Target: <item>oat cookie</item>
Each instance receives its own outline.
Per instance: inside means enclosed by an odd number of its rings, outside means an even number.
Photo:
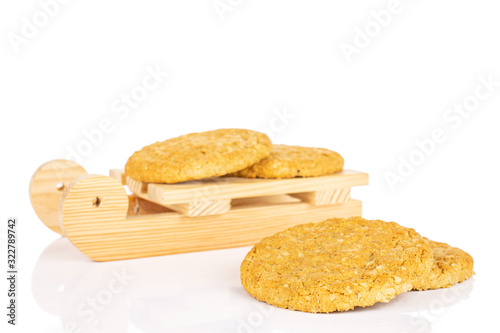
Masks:
[[[458,248],[449,245],[444,243],[428,240],[433,252],[433,263],[431,271],[426,277],[414,286],[414,290],[423,290],[444,288],[452,286],[457,283],[462,282],[475,274],[473,270],[473,258],[467,253]]]
[[[205,178],[215,176],[220,176],[243,169],[258,162],[269,155],[272,144],[269,138],[264,133],[243,129],[221,129],[198,133],[192,133],[149,145],[134,153],[128,160],[125,167],[126,174],[133,179],[145,182],[174,183]]]
[[[299,225],[261,240],[247,255],[242,263],[240,270],[242,284],[249,294],[258,299],[278,307],[309,312],[321,312],[344,311],[359,306],[364,307],[379,302],[387,302],[400,293],[411,290],[414,284],[421,276],[429,273],[432,265],[432,252],[428,243],[412,229],[403,227],[393,222],[386,222],[378,220],[366,220],[360,217],[352,217],[347,219],[337,218],[329,219],[322,222]]]
[[[283,178],[308,177],[325,175],[340,171],[343,167],[344,161],[341,155],[333,151],[327,149],[284,145],[273,145],[269,156],[257,163],[245,169],[229,175],[230,176],[253,178]]]

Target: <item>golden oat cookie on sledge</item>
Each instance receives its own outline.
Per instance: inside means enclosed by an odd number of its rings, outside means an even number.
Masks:
[[[197,133],[192,133],[149,145],[134,153],[128,160],[125,167],[126,174],[133,179],[145,182],[168,183],[175,183],[206,178],[216,176],[220,176],[243,169],[258,162],[269,155],[272,144],[269,138],[264,133],[243,129],[221,129]]]
[[[261,240],[246,256],[240,267],[241,283],[248,293],[257,299],[278,307],[308,312],[324,312],[343,311],[372,305],[378,302],[387,302],[399,294],[411,290],[420,277],[429,273],[432,265],[432,252],[427,241],[412,229],[403,227],[396,223],[377,220],[367,220],[360,217],[334,218],[317,223],[298,225]]]
[[[459,248],[453,247],[445,243],[428,240],[429,243],[433,252],[433,264],[430,273],[414,286],[414,290],[423,290],[444,288],[452,286],[457,283],[462,282],[471,277],[475,274],[473,270],[473,258],[467,253]]]
[[[343,170],[344,160],[341,155],[336,152],[323,148],[317,148],[296,146],[280,145],[273,145],[271,151],[270,155],[259,162],[245,169],[229,175],[230,176],[253,178],[282,178],[309,177],[326,175]]]

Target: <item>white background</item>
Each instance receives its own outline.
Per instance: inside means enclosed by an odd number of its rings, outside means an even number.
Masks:
[[[20,265],[18,327],[11,327],[2,313],[2,331],[15,332],[72,332],[72,321],[83,332],[299,332],[314,331],[499,332],[495,305],[500,295],[498,288],[498,220],[500,89],[498,85],[463,120],[444,118],[450,108],[467,100],[472,103],[481,77],[500,82],[499,1],[400,1],[398,12],[347,60],[340,45],[351,44],[365,26],[377,29],[370,12],[387,9],[390,1],[223,1],[231,9],[220,15],[210,1],[72,1],[62,5],[45,23],[37,1],[3,1],[0,6],[1,178],[1,219],[16,215],[19,219]],[[363,217],[397,221],[432,239],[444,241],[468,251],[474,258],[476,277],[449,290],[406,294],[387,304],[345,313],[314,315],[272,308],[249,297],[239,284],[238,267],[248,248],[198,253],[107,264],[92,263],[39,221],[29,203],[28,186],[32,173],[45,161],[66,157],[69,147],[83,146],[84,132],[97,129],[104,118],[112,122],[112,129],[91,147],[80,163],[91,173],[107,174],[108,168],[122,168],[130,154],[147,144],[190,132],[229,127],[272,130],[273,142],[331,148],[345,156],[345,167],[370,173],[370,186],[353,190],[353,197],[363,200]],[[86,298],[96,296],[124,266],[135,278],[87,325],[84,317],[70,315]],[[113,111],[123,94],[131,94],[148,74],[146,67],[170,73],[166,78],[127,114]],[[413,156],[420,164],[392,189],[386,179],[388,171],[397,174],[401,159]],[[435,129],[442,129],[447,137],[419,161],[416,140],[428,140]],[[27,37],[23,37],[24,17],[33,23],[33,14],[45,25]],[[276,111],[293,114],[286,122],[276,123]],[[0,305],[8,301],[3,280]],[[5,223],[1,223],[2,243],[5,249]],[[16,48],[13,38],[25,38]]]

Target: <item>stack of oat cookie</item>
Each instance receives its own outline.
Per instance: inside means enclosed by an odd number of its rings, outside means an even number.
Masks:
[[[241,283],[248,293],[257,299],[282,308],[311,312],[325,312],[342,311],[389,301],[399,294],[411,290],[423,290],[449,287],[470,278],[474,274],[472,257],[460,249],[424,238],[412,229],[403,227],[395,223],[353,217],[348,219],[334,218],[322,222],[298,225],[262,240],[247,254],[241,266]],[[176,183],[212,177],[225,176],[253,178],[285,178],[322,176],[343,170],[344,159],[337,153],[327,149],[280,145],[273,145],[265,134],[245,129],[221,129],[207,132],[189,134],[147,146],[133,154],[129,159],[125,168],[127,176],[139,181],[151,183]]]
[[[226,175],[236,177],[257,178],[286,178],[318,176],[333,173],[342,170],[344,161],[340,154],[327,149],[280,145],[273,145],[268,137],[264,133],[243,129],[221,129],[198,133],[193,133],[149,145],[134,153],[127,162],[125,168],[126,175],[133,179],[145,182],[164,183],[176,183]]]
[[[412,229],[403,227],[396,223],[377,220],[367,220],[360,217],[336,218],[317,223],[301,224],[266,238],[254,246],[245,258],[241,266],[241,283],[249,294],[260,300],[282,308],[310,312],[324,312],[343,311],[372,305],[378,302],[387,302],[399,294],[407,291],[445,288],[468,279],[474,274],[472,257],[464,251],[444,243],[434,242],[422,237]]]

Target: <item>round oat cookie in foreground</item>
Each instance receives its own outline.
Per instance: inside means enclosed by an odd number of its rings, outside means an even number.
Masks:
[[[413,286],[415,290],[423,290],[445,288],[450,287],[471,277],[475,274],[473,270],[473,258],[467,253],[458,248],[449,245],[445,243],[428,240],[429,243],[433,252],[433,263],[430,274]]]
[[[269,156],[257,163],[245,169],[239,171],[228,176],[251,178],[284,178],[307,177],[319,176],[331,174],[342,170],[344,164],[344,160],[341,155],[333,151],[327,149],[296,146],[280,145],[273,145]]]
[[[175,183],[206,178],[216,176],[220,176],[243,169],[258,162],[269,155],[272,144],[269,138],[264,133],[243,129],[221,129],[197,133],[192,133],[149,145],[134,153],[128,160],[125,167],[126,174],[133,179],[145,182],[168,183]]]
[[[432,263],[432,252],[428,243],[414,230],[400,226],[396,223],[377,220],[365,220],[359,216],[345,219],[339,218],[328,219],[322,222],[299,225],[263,239],[248,253],[241,265],[241,283],[248,293],[257,299],[278,307],[308,312],[324,312],[343,311],[372,305],[378,302],[387,302],[399,294],[411,290],[414,284],[421,276],[429,273]]]

